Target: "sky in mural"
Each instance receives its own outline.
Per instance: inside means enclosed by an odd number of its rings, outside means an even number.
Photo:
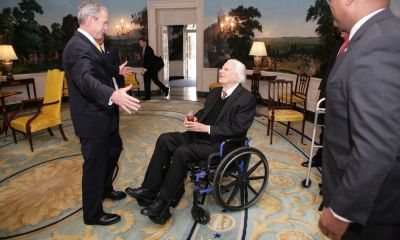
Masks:
[[[309,6],[314,4],[315,0],[234,0],[204,0],[204,19],[206,27],[215,22],[218,11],[222,10],[227,12],[231,9],[243,4],[246,7],[253,6],[259,9],[262,15],[260,20],[263,26],[263,33],[256,32],[256,38],[265,37],[300,36],[302,37],[315,36],[316,22],[305,22],[306,13]],[[50,26],[53,22],[61,23],[63,17],[69,14],[76,15],[77,7],[83,0],[35,0],[43,7],[44,15],[37,14],[36,18],[40,24]],[[115,25],[119,24],[122,17],[125,21],[130,20],[130,15],[138,12],[146,6],[147,0],[98,0],[102,3],[109,9],[110,15],[109,34],[114,35]],[[7,7],[15,7],[21,1],[15,0],[0,0],[0,9]],[[391,8],[396,15],[400,16],[400,0],[391,0]]]
[[[256,38],[268,37],[304,37],[315,36],[316,22],[305,22],[308,8],[315,3],[315,0],[217,0],[204,0],[205,4],[204,9],[205,25],[206,27],[213,23],[215,23],[218,12],[221,10],[227,13],[231,8],[235,8],[240,5],[247,7],[252,6],[258,9],[262,15],[260,21],[263,27],[262,33],[255,31]],[[391,8],[396,15],[400,16],[400,0],[391,0]]]
[[[71,14],[75,16],[77,15],[77,8],[83,0],[36,0],[42,7],[44,12],[42,15],[38,14],[36,15],[36,19],[41,25],[45,25],[49,27],[52,23],[56,22],[61,24],[63,19],[66,15]],[[97,0],[101,3],[107,7],[109,11],[109,34],[114,35],[115,33],[115,26],[120,23],[122,17],[126,23],[129,20],[131,19],[131,14],[134,14],[142,10],[147,4],[147,0]],[[22,0],[0,0],[0,9],[7,7],[15,7]]]

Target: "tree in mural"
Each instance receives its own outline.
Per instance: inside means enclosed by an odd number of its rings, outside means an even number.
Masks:
[[[321,62],[321,66],[320,71],[316,75],[320,77],[324,74],[325,70],[325,66],[330,55],[334,45],[336,45],[338,40],[334,33],[333,21],[333,17],[331,13],[330,8],[326,0],[316,0],[314,5],[309,7],[306,18],[306,22],[311,21],[317,21],[317,27],[315,31],[317,35],[321,40],[323,44],[319,50],[317,56]]]
[[[68,42],[73,35],[76,30],[78,29],[79,25],[77,17],[70,14],[68,14],[68,15],[64,17],[62,22],[61,29],[63,33],[64,41],[66,43]]]
[[[19,8],[17,7],[13,8],[13,15],[14,33],[13,44],[16,49],[17,53],[21,54],[25,56],[31,53],[38,52],[41,50],[42,44],[41,27],[35,19],[35,13],[43,14],[42,7],[34,0],[22,0],[22,2],[18,4]]]
[[[231,36],[227,41],[229,45],[229,48],[233,49],[231,56],[233,58],[240,59],[248,67],[252,66],[253,62],[251,57],[248,55],[253,41],[254,35],[254,30],[259,30],[257,31],[262,32],[262,26],[257,19],[261,18],[261,14],[258,9],[251,6],[246,8],[241,5],[234,9],[230,9],[229,16],[234,18],[237,24],[236,29],[236,33]]]
[[[10,44],[13,40],[13,35],[14,29],[12,12],[11,8],[5,8],[2,11],[1,15],[0,13],[0,36],[1,36],[0,40],[1,42],[0,43],[5,43]]]
[[[144,9],[137,13],[131,15],[132,21],[130,22],[138,25],[141,27],[140,32],[143,35],[141,36],[147,37],[148,35],[148,24],[147,11],[147,7],[144,8]]]

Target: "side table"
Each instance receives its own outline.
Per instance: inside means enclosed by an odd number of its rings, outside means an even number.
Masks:
[[[4,131],[7,135],[7,130],[9,125],[8,120],[7,109],[5,103],[5,98],[8,97],[16,95],[23,93],[19,91],[13,92],[9,92],[1,91],[0,94],[1,107],[0,109],[3,116],[4,117],[3,124],[2,128],[0,128],[0,133],[1,135]]]

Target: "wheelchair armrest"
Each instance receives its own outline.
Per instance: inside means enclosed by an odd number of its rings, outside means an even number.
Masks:
[[[220,151],[219,153],[220,157],[223,157],[224,152],[224,148],[227,147],[240,143],[244,143],[246,146],[251,140],[251,138],[245,137],[239,137],[237,138],[227,139],[223,141],[220,145]]]

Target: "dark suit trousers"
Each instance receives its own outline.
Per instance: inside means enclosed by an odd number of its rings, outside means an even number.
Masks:
[[[348,229],[342,238],[342,240],[374,240],[378,239],[387,240],[398,240],[400,237],[400,224],[367,224],[364,228],[364,226],[357,224],[354,223],[350,224]]]
[[[94,138],[80,138],[82,152],[84,160],[83,169],[82,187],[83,213],[84,221],[94,220],[101,216],[104,212],[102,206],[102,202],[104,194],[113,191],[112,183],[112,179],[122,148],[122,141],[117,129],[109,136]]]
[[[187,174],[188,164],[206,160],[211,153],[219,151],[219,144],[207,141],[193,140],[195,133],[187,133],[172,132],[170,133],[165,133],[159,136],[150,162],[146,172],[142,186],[149,189],[154,192],[159,194],[160,199],[164,201],[169,201],[174,200],[179,188],[183,182]]]
[[[162,82],[161,83],[158,77],[158,73],[155,71],[151,70],[147,70],[144,74],[144,80],[145,98],[146,100],[150,100],[151,98],[151,79],[164,93],[167,89],[167,88]]]

